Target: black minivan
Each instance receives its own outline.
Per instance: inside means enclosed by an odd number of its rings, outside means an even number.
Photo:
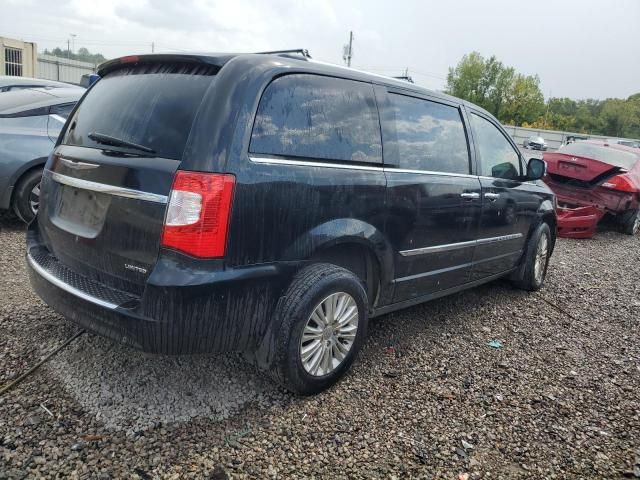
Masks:
[[[147,351],[170,354],[218,351],[241,351],[290,391],[309,395],[329,387],[348,370],[365,339],[369,318],[508,276],[521,288],[535,290],[542,286],[556,237],[555,196],[540,180],[546,168],[541,160],[525,161],[514,143],[491,114],[467,102],[400,81],[314,61],[294,54],[190,55],[157,55],[126,56],[101,65],[99,81],[90,88],[71,114],[46,165],[42,183],[40,212],[28,228],[27,253],[31,284],[44,301],[66,317],[89,330]]]

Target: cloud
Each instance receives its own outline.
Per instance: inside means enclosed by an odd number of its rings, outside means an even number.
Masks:
[[[111,57],[150,51],[153,41],[157,51],[254,51],[289,48],[308,48],[316,59],[342,64],[342,50],[351,29],[355,35],[353,66],[385,75],[400,75],[406,68],[417,83],[432,89],[443,89],[448,67],[455,65],[465,53],[476,50],[486,56],[494,55],[523,73],[540,75],[543,93],[576,98],[626,97],[638,91],[640,62],[636,61],[640,35],[637,21],[640,16],[640,0],[605,2],[598,0],[539,0],[534,6],[506,0],[455,0],[386,2],[323,0],[310,2],[278,0],[102,0],[95,5],[85,0],[3,0],[2,10],[11,14],[0,16],[0,35],[35,41],[43,48],[65,47],[71,33],[76,34],[75,47],[83,46]],[[532,15],[541,17],[542,21],[533,23],[526,19]],[[595,64],[603,67],[594,74]]]

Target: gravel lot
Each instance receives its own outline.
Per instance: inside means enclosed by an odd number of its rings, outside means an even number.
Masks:
[[[637,270],[640,266],[640,239],[605,230],[591,240],[560,240],[553,258],[546,288],[535,294],[522,293],[502,281],[374,320],[368,341],[351,374],[331,390],[313,398],[295,398],[272,385],[232,355],[168,358],[145,355],[86,333],[0,400],[0,478],[245,478],[456,478],[467,472],[470,478],[640,478],[640,439],[640,300]],[[0,386],[21,374],[77,329],[47,308],[30,290],[24,268],[24,229],[15,219],[0,217],[0,270],[4,279],[0,301]],[[501,341],[502,349],[489,348],[489,340]]]

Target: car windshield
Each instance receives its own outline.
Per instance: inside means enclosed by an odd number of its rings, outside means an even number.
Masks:
[[[558,152],[568,155],[574,155],[592,159],[627,169],[632,169],[638,159],[638,156],[630,152],[615,149],[601,145],[579,142],[575,142],[562,147]]]

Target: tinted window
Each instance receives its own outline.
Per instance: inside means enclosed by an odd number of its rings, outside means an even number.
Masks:
[[[47,129],[48,115],[35,115],[33,116],[16,117],[4,118],[0,118],[0,129],[2,129],[4,133],[13,133],[30,134],[39,133],[46,134]]]
[[[205,92],[216,78],[205,74],[195,74],[192,69],[201,67],[178,67],[170,65],[162,65],[154,68],[144,65],[117,71],[101,79],[84,99],[75,114],[63,141],[64,144],[128,151],[123,147],[103,146],[88,138],[88,134],[94,132],[114,137],[148,147],[156,151],[157,156],[175,159],[181,158],[197,111]]]
[[[250,150],[254,153],[362,162],[382,163],[379,123],[372,86],[364,83],[311,75],[290,75],[274,80],[265,91],[259,105],[252,135]]]
[[[52,106],[50,112],[52,114],[58,115],[64,119],[67,119],[73,109],[75,103],[70,103],[72,104],[67,104]]]
[[[501,131],[493,124],[487,120],[473,113],[471,116],[474,132],[474,138],[479,150],[481,165],[481,175],[485,176],[516,180],[520,175],[520,164],[519,155]]]
[[[391,151],[397,151],[398,159],[398,164],[400,168],[464,174],[469,174],[469,159],[466,136],[460,113],[457,108],[421,99],[392,94],[390,96],[396,134],[390,141],[397,145],[389,145]]]
[[[600,161],[623,168],[630,169],[634,166],[638,159],[638,156],[631,152],[628,152],[601,145],[579,142],[575,142],[559,148],[559,153],[580,156]]]

